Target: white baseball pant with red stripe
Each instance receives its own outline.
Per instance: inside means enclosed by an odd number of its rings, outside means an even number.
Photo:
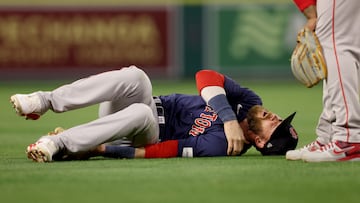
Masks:
[[[318,139],[321,143],[327,143],[334,140],[339,140],[349,142],[360,142],[360,104],[359,100],[360,84],[360,24],[360,0],[317,0],[317,11],[318,19],[316,29],[316,33],[323,48],[325,59],[328,69],[328,75],[327,80],[324,80],[323,87],[323,108],[316,131]]]

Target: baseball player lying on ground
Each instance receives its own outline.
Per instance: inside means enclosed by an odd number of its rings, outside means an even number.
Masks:
[[[152,86],[150,80],[143,70],[131,65],[117,70],[102,73],[88,77],[60,87],[52,91],[39,91],[29,94],[14,94],[10,99],[17,113],[27,119],[36,120],[49,109],[57,113],[64,112],[100,103],[99,108],[99,118],[90,122],[48,135],[43,136],[33,144],[29,145],[26,150],[28,158],[38,162],[49,162],[55,160],[86,158],[99,155],[106,157],[123,158],[157,158],[180,157],[201,157],[235,155],[242,155],[253,145],[263,155],[284,155],[287,151],[295,148],[299,139],[291,123],[295,113],[283,120],[278,116],[265,109],[259,96],[249,89],[241,86],[230,78],[212,70],[202,70],[196,73],[196,83],[200,95],[174,94],[156,97],[152,96]],[[124,141],[131,145],[123,146]]]

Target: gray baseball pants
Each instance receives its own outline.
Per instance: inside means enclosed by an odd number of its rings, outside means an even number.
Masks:
[[[323,110],[320,117],[316,132],[321,143],[327,143],[334,140],[339,140],[347,142],[360,142],[360,104],[359,100],[360,86],[360,34],[359,30],[360,26],[360,0],[317,0],[317,9],[318,19],[316,27],[316,32],[324,51],[324,55],[328,70],[328,75],[327,80],[324,80],[323,87]]]
[[[130,66],[117,70],[106,72],[88,77],[60,87],[52,91],[44,92],[38,92],[43,102],[53,111],[59,113],[77,109],[100,103],[99,108],[99,118],[90,122],[70,128],[59,134],[54,136],[48,136],[59,148],[60,150],[72,153],[86,151],[101,144],[118,140],[125,138],[131,141],[133,146],[138,147],[158,142],[159,136],[159,127],[155,103],[152,96],[152,87],[151,82],[145,72],[134,66]]]

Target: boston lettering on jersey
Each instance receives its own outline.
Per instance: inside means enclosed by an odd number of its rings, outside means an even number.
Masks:
[[[197,136],[200,134],[204,133],[207,128],[211,127],[213,121],[215,121],[218,117],[218,116],[210,106],[206,106],[204,111],[207,112],[209,112],[209,114],[201,113],[199,117],[195,119],[190,131],[189,130],[189,135],[196,136]]]

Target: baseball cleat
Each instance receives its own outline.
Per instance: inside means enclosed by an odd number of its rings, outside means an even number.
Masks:
[[[324,145],[317,141],[314,141],[309,144],[308,144],[301,148],[300,149],[292,150],[287,151],[285,156],[287,160],[300,160],[302,159],[302,155],[306,152],[309,152],[314,151],[320,149],[321,145],[322,146]]]
[[[319,149],[318,150],[305,152],[302,157],[302,159],[306,162],[319,162],[340,161],[360,161],[360,143],[351,143],[340,141],[334,141],[323,146]]]
[[[11,104],[12,102],[13,107],[18,115],[26,117],[24,118],[26,119],[35,120],[39,119],[42,114],[43,114],[41,102],[39,96],[35,93],[31,93],[33,94],[16,94],[11,96],[10,99]]]
[[[27,156],[30,160],[31,159],[36,162],[51,162],[52,160],[52,156],[58,151],[58,147],[56,146],[54,142],[49,139],[45,138],[43,138],[41,139],[35,143],[29,145],[26,150]]]

